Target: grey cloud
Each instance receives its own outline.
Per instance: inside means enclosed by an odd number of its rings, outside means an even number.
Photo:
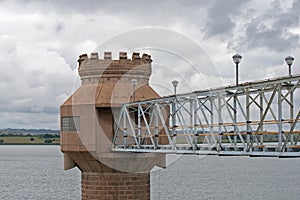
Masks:
[[[217,1],[215,0],[212,6],[209,8],[208,13],[208,17],[206,25],[204,29],[206,38],[207,37],[209,37],[217,35],[224,35],[228,34],[230,35],[235,25],[233,18],[234,16],[239,14],[243,8],[242,6],[248,3],[248,1],[235,0]]]
[[[55,52],[49,52],[36,48],[35,44],[32,43],[25,45],[18,42],[15,44],[13,39],[10,39],[8,45],[4,45],[0,46],[0,56],[4,58],[0,60],[0,89],[1,93],[0,100],[0,117],[4,116],[0,121],[0,127],[7,127],[7,124],[12,124],[14,120],[15,125],[19,125],[28,121],[33,122],[33,117],[31,120],[25,117],[31,115],[32,117],[33,113],[37,116],[47,115],[48,118],[52,118],[45,127],[58,128],[53,126],[53,121],[57,116],[59,112],[59,105],[67,98],[67,94],[72,90],[74,73],[60,55]],[[2,42],[1,44],[7,44],[6,38],[14,38],[8,35],[0,35]],[[31,123],[31,128],[36,127],[37,123]],[[34,118],[38,120],[38,116]]]
[[[59,33],[63,31],[65,27],[64,23],[63,22],[59,22],[55,25],[55,29],[57,33]]]
[[[55,115],[47,113],[39,113],[41,114],[34,113],[30,113],[10,112],[0,112],[1,126],[1,128],[8,128],[12,127],[17,128],[45,128],[45,127],[53,129],[58,129],[59,125],[59,121],[57,117],[59,115]]]
[[[170,83],[173,77],[181,79],[180,87],[190,90],[191,86],[185,83],[194,76],[192,86],[211,87],[219,70],[224,77],[233,77],[234,71],[231,55],[226,55],[234,48],[240,46],[252,53],[251,58],[245,53],[242,63],[241,74],[241,79],[263,78],[268,71],[263,67],[268,66],[269,72],[274,65],[280,65],[280,53],[270,53],[256,50],[263,47],[278,51],[283,49],[285,55],[290,47],[298,49],[298,36],[289,32],[287,28],[299,26],[299,1],[295,1],[288,13],[283,12],[274,1],[267,13],[259,14],[249,19],[245,15],[249,10],[248,1],[229,0],[215,1],[196,0],[188,1],[183,0],[149,1],[87,1],[77,0],[63,1],[57,0],[33,1],[0,1],[1,27],[0,56],[5,59],[0,59],[0,89],[2,96],[0,96],[0,127],[8,126],[15,127],[23,124],[30,128],[35,127],[45,128],[57,126],[58,114],[58,107],[70,94],[74,88],[74,76],[76,72],[78,54],[91,52],[99,44],[104,44],[98,49],[100,57],[102,51],[113,51],[114,55],[119,51],[140,48],[140,52],[150,53],[153,57],[153,72],[152,83],[168,87],[172,87]],[[172,37],[160,31],[155,33],[139,31],[132,35],[128,34],[123,37],[114,36],[127,31],[138,30],[144,27],[155,27],[182,33],[181,37]],[[219,69],[215,69],[205,50],[220,63],[216,63]],[[201,73],[206,75],[207,84],[200,83]],[[264,20],[272,21],[271,28],[263,24]],[[159,48],[163,43],[166,51],[162,52]],[[269,60],[258,54],[268,54]],[[243,24],[243,17],[247,19],[247,24]],[[233,32],[241,24],[242,29]],[[188,39],[196,43],[188,45]],[[197,68],[200,73],[194,73]],[[295,58],[300,54],[294,53]],[[151,49],[146,47],[155,47]]]
[[[126,23],[129,21],[133,21],[142,25],[153,25],[162,24],[173,25],[178,20],[185,20],[185,23],[190,24],[199,23],[199,17],[201,14],[201,8],[206,7],[211,4],[209,1],[201,0],[191,0],[187,1],[183,0],[167,0],[163,1],[159,0],[155,0],[147,2],[138,0],[124,1],[114,0],[116,1],[106,0],[88,0],[90,1],[74,0],[65,1],[57,0],[32,1],[20,0],[14,0],[15,4],[22,5],[23,9],[20,12],[38,12],[63,14],[68,13],[89,15],[91,20],[98,20],[95,18],[99,12],[100,13],[114,17],[118,17]]]
[[[15,38],[9,35],[0,35],[0,52],[2,55],[6,55],[7,56],[13,53],[14,51],[15,53],[16,47],[16,43]]]
[[[173,0],[167,0],[163,1],[159,0],[154,0],[150,2],[146,2],[138,0],[123,1],[117,0],[112,1],[110,0],[89,0],[85,1],[79,0],[68,0],[64,1],[58,0],[47,0],[41,1],[33,0],[27,1],[29,0],[16,0],[12,2],[14,2],[21,5],[27,9],[35,9],[33,8],[49,10],[47,11],[50,12],[54,10],[58,12],[78,12],[87,14],[99,11],[100,10],[111,13],[111,14],[115,13],[117,14],[121,12],[123,13],[127,13],[131,11],[143,13],[154,12],[159,8],[163,8],[167,7],[171,9],[179,5],[183,6],[181,10],[185,10],[188,8],[195,8],[195,6],[203,5],[207,4],[205,0],[188,0],[190,1],[180,0],[175,1]],[[167,13],[169,10],[163,10]],[[6,3],[7,1],[1,1]]]
[[[121,49],[132,51],[138,50],[139,51],[150,51],[155,59],[154,63],[157,62],[161,64],[175,68],[187,77],[196,72],[189,70],[181,64],[186,63],[183,65],[189,65],[192,69],[202,73],[213,74],[218,74],[217,70],[206,53],[202,47],[189,38],[184,35],[180,34],[176,32],[165,29],[151,28],[145,28],[143,29],[139,29],[123,33],[107,41],[95,49],[100,53],[107,49],[117,52]]]
[[[280,28],[268,28],[262,27],[264,26],[260,24],[260,20],[255,20],[247,27],[245,40],[246,39],[245,43],[249,49],[253,49],[259,47],[266,47],[270,49],[270,50],[281,51],[285,51],[285,50],[293,48],[299,45],[299,36],[288,32],[284,27]]]
[[[253,19],[251,19],[250,23],[245,24],[245,36],[238,41],[234,46],[241,46],[245,49],[253,49],[261,47],[267,48],[273,51],[281,52],[293,49],[299,47],[299,35],[291,33],[288,29],[290,28],[299,27],[299,17],[300,3],[299,1],[295,1],[290,9],[286,13],[281,9],[277,1],[275,1],[271,4],[272,6],[264,15],[258,16]]]
[[[30,104],[29,105],[23,104],[15,104],[17,103],[11,104],[14,102],[8,102],[4,103],[1,105],[0,106],[1,113],[6,112],[10,112],[27,113],[33,113],[38,114],[43,113],[54,114],[58,114],[59,112],[59,108],[56,106],[51,107],[44,105],[46,106],[40,105],[33,105],[31,101],[33,100],[31,99],[25,99],[26,102],[30,102]]]

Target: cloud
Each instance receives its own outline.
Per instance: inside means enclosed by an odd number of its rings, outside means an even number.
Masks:
[[[236,15],[240,14],[243,9],[243,6],[249,1],[232,0],[228,0],[226,1],[213,1],[212,5],[208,10],[207,22],[205,28],[204,27],[205,35],[206,37],[210,37],[218,35],[227,35],[229,38],[235,25],[234,19],[235,15]]]
[[[1,55],[3,55],[7,56],[15,52],[16,48],[16,42],[15,37],[14,37],[10,35],[1,35],[0,40],[0,47]]]
[[[59,112],[59,106],[67,97],[73,89],[75,73],[58,53],[54,52],[48,52],[44,49],[35,49],[35,45],[26,45],[18,43],[12,36],[6,35],[1,35],[1,44],[6,44],[0,46],[0,50],[2,59],[0,61],[0,68],[1,72],[0,87],[1,94],[0,99],[0,113],[5,113],[6,120],[1,120],[1,127],[7,127],[4,121],[9,121],[10,124],[14,119],[16,124],[21,123],[19,119],[21,113],[25,121],[30,121],[29,118],[33,119],[31,114],[55,116],[48,124],[53,124],[53,121]],[[57,123],[56,126],[51,126],[57,128]]]
[[[231,56],[236,52],[243,55],[240,71],[240,81],[255,80],[271,76],[279,76],[287,73],[283,58],[291,53],[296,59],[300,57],[299,36],[299,15],[300,5],[299,1],[257,1],[253,0],[245,1],[232,0],[228,1],[178,0],[154,1],[148,2],[135,0],[131,1],[82,1],[78,0],[70,1],[49,0],[39,1],[4,0],[0,2],[0,93],[0,127],[51,128],[58,128],[58,114],[59,106],[71,94],[78,83],[77,66],[78,55],[98,50],[100,56],[103,51],[112,51],[116,58],[119,51],[126,50],[130,51],[137,50],[151,54],[153,61],[153,75],[150,83],[163,94],[170,94],[172,90],[171,80],[177,79],[181,82],[177,89],[182,92],[225,84],[234,83],[234,67]],[[292,72],[300,72],[296,66]],[[148,29],[153,31],[140,31]]]
[[[263,14],[256,16],[252,17],[248,22],[244,24],[240,31],[243,32],[244,30],[244,35],[236,44],[234,48],[237,48],[237,46],[242,46],[239,48],[248,49],[253,49],[262,47],[267,48],[272,51],[283,52],[292,49],[299,48],[299,34],[295,34],[289,30],[300,25],[299,17],[300,1],[294,1],[290,8],[283,7],[279,1],[272,1],[269,8]]]

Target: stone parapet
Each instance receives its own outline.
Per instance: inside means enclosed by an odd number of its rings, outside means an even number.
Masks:
[[[134,52],[131,59],[127,58],[127,52],[119,52],[119,60],[112,60],[111,52],[104,52],[104,56],[103,59],[99,59],[98,53],[93,53],[92,52],[89,58],[87,54],[80,55],[78,60],[79,66],[78,71],[81,78],[82,84],[96,83],[101,82],[101,83],[105,82],[128,81],[135,79],[141,84],[148,83],[151,72],[151,56],[145,53],[140,57],[139,53]]]

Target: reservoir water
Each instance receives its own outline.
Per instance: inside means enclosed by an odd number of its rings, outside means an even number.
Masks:
[[[169,165],[167,169],[154,169],[151,173],[151,199],[185,199],[189,200],[208,199],[294,199],[300,199],[300,158],[292,159],[264,158],[235,157],[197,156],[180,156],[172,155],[167,157]],[[52,200],[66,199],[67,200],[76,200],[81,198],[80,173],[79,169],[74,169],[67,171],[63,171],[63,157],[58,146],[6,146],[0,146],[0,200],[20,200],[24,199],[33,200],[39,200],[43,199]]]

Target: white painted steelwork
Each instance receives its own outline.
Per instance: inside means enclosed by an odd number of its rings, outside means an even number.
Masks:
[[[234,86],[229,86],[180,94],[154,99],[123,104],[115,124],[113,143],[112,151],[125,152],[144,152],[200,154],[262,156],[291,157],[300,157],[300,147],[299,143],[300,133],[299,121],[300,113],[300,75],[282,77],[253,82],[248,82]]]

